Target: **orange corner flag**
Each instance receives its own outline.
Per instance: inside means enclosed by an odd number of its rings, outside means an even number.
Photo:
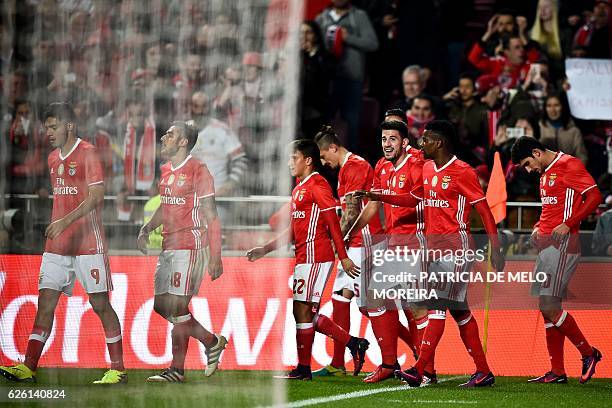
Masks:
[[[496,223],[498,223],[506,218],[506,206],[507,196],[505,176],[502,167],[499,152],[495,152],[493,167],[490,178],[486,194],[486,198]]]

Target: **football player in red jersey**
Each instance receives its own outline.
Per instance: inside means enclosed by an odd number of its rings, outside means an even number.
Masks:
[[[173,122],[161,140],[162,144],[161,153],[168,161],[161,166],[161,176],[159,187],[161,205],[146,224],[142,227],[138,237],[138,248],[146,254],[149,233],[163,224],[163,242],[155,273],[155,284],[154,311],[173,324],[172,337],[173,360],[170,367],[146,380],[152,382],[183,382],[185,378],[184,365],[190,336],[196,339],[206,347],[207,363],[205,375],[210,376],[216,371],[220,357],[227,344],[227,338],[209,332],[190,314],[189,305],[192,296],[197,294],[206,268],[212,280],[219,278],[223,272],[221,256],[221,228],[216,209],[213,178],[205,165],[189,154],[198,139],[197,130],[184,122]]]
[[[410,136],[404,122],[386,119],[381,125],[381,141],[384,157],[379,161],[375,170],[374,191],[395,194],[406,194],[421,183],[421,178],[423,163],[421,152],[409,147]],[[398,336],[413,348],[413,352],[418,356],[421,340],[428,323],[428,310],[415,300],[404,306],[404,312],[409,322],[410,330],[397,322],[398,314],[394,306],[389,308],[379,304],[370,304],[369,316],[383,355],[383,362],[371,376],[366,378],[365,382],[377,382],[393,376],[393,372],[397,369],[396,352]],[[423,207],[411,208],[401,207],[384,204],[379,201],[372,201],[367,204],[351,229],[350,236],[374,217],[378,217],[379,209],[383,206],[386,223],[385,232],[389,237],[389,248],[409,246],[413,250],[421,249],[423,242]],[[423,379],[425,383],[437,381],[432,357],[425,369]],[[413,265],[416,267],[413,272],[418,274],[423,269],[418,265]]]
[[[590,345],[578,326],[572,315],[562,309],[562,300],[566,295],[568,284],[576,269],[580,256],[579,228],[581,221],[594,211],[602,201],[602,196],[594,180],[580,160],[564,153],[548,150],[538,141],[531,137],[521,137],[515,141],[511,151],[512,161],[527,171],[540,174],[540,193],[542,205],[542,212],[532,234],[532,241],[539,251],[534,272],[546,272],[547,280],[542,283],[535,283],[531,290],[533,294],[539,296],[539,306],[544,320],[547,346],[551,362],[551,370],[543,375],[528,381],[539,383],[568,383],[564,367],[563,349],[566,336],[581,353],[583,364],[580,383],[588,382],[595,372],[596,365],[602,358],[600,351]]]
[[[288,164],[292,177],[296,177],[300,181],[293,190],[291,202],[292,210],[290,227],[285,231],[262,247],[256,247],[248,251],[246,255],[249,261],[255,261],[281,246],[293,240],[295,244],[295,266],[293,278],[293,312],[297,327],[296,331],[298,366],[281,378],[303,380],[312,380],[310,364],[315,330],[330,337],[336,342],[342,344],[350,350],[353,356],[354,366],[353,374],[357,375],[362,368],[369,342],[364,339],[351,336],[343,329],[326,316],[318,314],[320,300],[335,260],[333,242],[343,269],[348,276],[353,278],[359,275],[360,270],[347,255],[338,218],[335,212],[336,204],[329,183],[316,171],[322,167],[319,148],[313,140],[296,140],[292,145]]]
[[[459,160],[453,153],[453,143],[455,139],[454,126],[449,121],[435,120],[426,125],[422,141],[422,147],[427,162],[423,165],[422,184],[408,194],[395,195],[372,192],[363,194],[373,200],[379,200],[394,205],[414,207],[423,202],[425,209],[425,227],[428,251],[438,249],[464,252],[473,246],[468,224],[470,207],[474,206],[481,217],[492,246],[492,263],[498,270],[502,271],[505,261],[499,245],[496,226],[475,172],[469,165]],[[404,371],[395,371],[398,377],[412,386],[417,386],[421,383],[425,367],[435,351],[444,331],[447,307],[457,323],[464,345],[475,362],[476,371],[467,382],[460,386],[467,387],[491,386],[495,380],[488,366],[479,337],[477,324],[470,311],[466,299],[467,284],[446,282],[445,286],[439,285],[436,289],[438,300],[432,300],[429,306],[429,323],[423,337],[419,358],[414,367]],[[447,257],[432,259],[428,256],[428,269],[430,274],[453,272],[466,272],[471,266],[471,262],[458,256],[459,252],[455,252],[456,256],[449,263]]]
[[[353,199],[353,193],[358,190],[369,189],[373,186],[374,171],[369,163],[361,157],[350,152],[344,147],[331,127],[326,125],[315,137],[321,153],[321,159],[323,163],[333,169],[339,169],[338,180],[338,193],[342,208],[342,216],[340,222],[343,237],[345,236],[357,218],[367,201]],[[379,217],[375,217],[349,240],[347,253],[350,259],[362,269],[359,277],[354,278],[345,273],[340,264],[334,283],[332,299],[334,322],[348,332],[350,327],[350,300],[355,296],[357,305],[363,313],[367,315],[366,293],[367,287],[363,284],[368,281],[371,272],[370,263],[373,246],[373,236],[383,234]],[[334,375],[345,375],[344,361],[345,347],[342,343],[334,343],[333,357],[330,364],[314,372],[313,376]]]
[[[49,154],[48,163],[53,190],[52,222],[46,229],[47,240],[40,268],[38,306],[33,328],[29,339],[24,363],[9,367],[0,367],[0,374],[10,380],[22,382],[34,382],[38,362],[53,325],[55,308],[62,293],[71,296],[76,279],[79,281],[89,296],[89,301],[103,326],[112,367],[94,384],[111,384],[128,382],[123,362],[121,327],[116,314],[109,300],[109,292],[113,289],[101,216],[104,197],[104,186],[103,169],[96,148],[78,137],[73,109],[67,102],[54,102],[47,107],[44,116],[44,124],[50,143],[55,149]]]

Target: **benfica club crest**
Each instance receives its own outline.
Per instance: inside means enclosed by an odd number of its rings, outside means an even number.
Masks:
[[[556,179],[557,177],[556,173],[554,173],[549,176],[549,180],[548,183],[549,187],[553,187]]]
[[[442,179],[442,183],[441,185],[442,189],[447,189],[449,186],[450,180],[451,182],[451,177],[447,175],[444,175]]]
[[[399,178],[399,182],[398,184],[399,188],[403,188],[405,184],[406,176],[407,175],[402,174]]]
[[[178,178],[177,185],[177,186],[181,187],[185,184],[186,176],[185,174],[180,174]]]
[[[76,174],[76,170],[77,166],[76,162],[73,162],[69,163],[69,168],[68,173],[70,176],[74,176]]]

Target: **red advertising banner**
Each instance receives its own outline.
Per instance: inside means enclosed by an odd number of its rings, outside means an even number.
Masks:
[[[192,299],[192,314],[206,327],[227,337],[230,342],[222,360],[222,369],[280,369],[297,363],[295,348],[295,326],[292,314],[289,281],[293,266],[293,258],[265,258],[251,264],[243,258],[226,257],[224,261],[224,275],[213,283],[206,277],[197,296]],[[167,366],[171,360],[170,324],[153,312],[153,276],[156,258],[144,256],[110,256],[114,287],[111,300],[123,327],[125,361],[127,368],[154,368]],[[536,310],[491,310],[489,319],[488,358],[494,373],[500,375],[526,375],[541,374],[549,369],[542,318]],[[69,367],[106,367],[108,362],[102,327],[88,303],[87,298],[80,285],[76,283],[72,298],[62,296],[57,308],[54,327],[44,351],[40,366]],[[36,309],[38,274],[41,256],[0,255],[0,365],[23,358]],[[465,374],[473,371],[473,364],[461,342],[456,325],[449,317],[444,336],[436,354],[436,367],[439,373]],[[612,310],[570,310],[589,340],[606,355],[612,356],[612,339],[608,332],[612,324]],[[382,360],[369,323],[352,303],[351,333],[365,336],[371,343],[365,370],[370,370]],[[332,349],[331,340],[317,334],[313,350],[313,367],[330,363]],[[203,346],[192,340],[187,358],[187,368],[202,368],[206,360]],[[566,346],[566,367],[570,375],[578,375],[580,371],[580,356],[568,340]],[[321,309],[322,314],[331,315],[331,277]],[[414,361],[407,347],[400,342],[400,362],[404,367]],[[533,262],[508,262],[508,270],[531,270]],[[598,366],[598,376],[612,377],[612,366],[604,362]],[[483,310],[473,310],[483,335]]]

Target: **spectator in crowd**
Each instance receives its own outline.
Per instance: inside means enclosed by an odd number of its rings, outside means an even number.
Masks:
[[[480,41],[480,45],[484,54],[489,57],[494,57],[502,54],[502,43],[504,39],[512,35],[515,31],[516,25],[513,11],[508,10],[500,10],[497,14],[493,15],[488,22],[486,31],[483,35]]]
[[[75,123],[80,138],[96,146],[102,165],[104,172],[104,179],[109,191],[111,191],[113,176],[113,161],[112,140],[111,136],[106,130],[99,128],[96,124],[96,115],[92,112],[91,107],[92,96],[85,92],[74,92],[72,98],[72,103],[75,116]]]
[[[530,32],[530,38],[538,43],[542,52],[548,57],[549,64],[553,67],[555,73],[561,72],[563,68],[563,51],[566,47],[562,42],[562,38],[560,32],[558,13],[558,8],[556,2],[552,0],[539,0],[537,6],[536,17],[532,28]]]
[[[262,90],[262,77],[263,63],[261,54],[256,52],[248,52],[244,54],[242,62],[244,67],[243,71],[244,77],[244,91],[246,103],[261,103],[263,99]]]
[[[607,256],[612,256],[612,208],[603,213],[598,219],[593,235],[591,246],[594,255]]]
[[[45,33],[41,33],[40,38],[37,39],[33,45],[32,52],[32,62],[30,66],[28,81],[30,86],[30,90],[34,90],[39,88],[46,87],[51,81],[52,72],[51,71],[52,66],[49,62],[55,60],[55,45],[51,38],[51,34]]]
[[[123,159],[123,170],[124,182],[127,193],[131,195],[137,192],[142,193],[148,193],[155,178],[156,166],[156,145],[155,124],[144,103],[145,100],[142,94],[137,92],[130,95],[126,100],[126,111],[127,115],[122,128],[124,132]]]
[[[14,193],[31,194],[35,192],[44,184],[43,179],[46,168],[46,154],[50,150],[39,125],[32,113],[32,107],[29,101],[18,98],[15,102],[15,110],[12,121],[8,130],[8,144],[9,150],[7,175],[10,186],[9,190]]]
[[[418,65],[412,65],[405,68],[402,74],[402,81],[403,97],[399,100],[391,104],[390,109],[401,109],[407,112],[411,109],[414,99],[419,95],[427,95],[432,102],[433,112],[438,116],[442,116],[443,110],[443,102],[436,96],[423,92],[427,83],[428,71]]]
[[[416,65],[412,65],[405,68],[402,74],[402,81],[403,97],[398,101],[392,104],[391,108],[401,109],[406,112],[411,109],[413,100],[420,94],[424,88],[425,83],[420,66]]]
[[[316,133],[326,121],[328,109],[328,94],[331,67],[328,54],[323,47],[320,28],[315,21],[304,21],[301,26],[300,38],[301,56],[302,60],[300,81],[301,89],[301,116],[301,130],[302,138],[313,138]]]
[[[173,83],[177,91],[177,101],[177,113],[181,116],[185,116],[188,111],[189,98],[194,91],[203,85],[202,76],[202,61],[201,56],[193,51],[189,51],[185,58],[181,59],[183,62],[179,64],[180,71],[173,79]]]
[[[483,162],[485,154],[485,150],[488,145],[488,128],[487,107],[476,98],[475,80],[470,74],[464,74],[460,76],[458,85],[442,97],[447,103],[449,113],[447,118],[456,125],[459,142],[456,146],[459,152],[459,156],[474,167]]]
[[[539,123],[541,137],[539,141],[549,149],[556,151],[562,151],[579,159],[586,165],[588,158],[587,152],[581,130],[574,123],[571,117],[565,94],[554,94],[546,97],[545,108],[542,113],[542,118]]]
[[[149,44],[144,47],[144,67],[152,76],[157,76],[161,65],[161,57],[162,57],[160,44],[158,42],[149,43]]]
[[[508,89],[515,87],[519,82],[525,78],[529,70],[531,62],[536,61],[538,57],[538,53],[532,50],[526,55],[523,43],[520,37],[513,35],[503,39],[503,56],[499,57],[489,57],[484,52],[483,45],[479,42],[474,44],[469,54],[468,59],[482,74],[495,76],[502,87]]]
[[[435,118],[433,111],[433,101],[428,95],[420,94],[414,98],[411,109],[407,113],[407,123],[409,132],[417,141],[422,137],[425,126],[432,120]]]
[[[596,58],[607,59],[611,58],[611,46],[609,34],[609,27],[610,0],[596,0],[593,9],[590,19],[586,24],[577,31],[574,39],[573,48],[582,47],[585,51],[584,58]]]
[[[538,112],[542,111],[546,97],[553,89],[553,84],[550,83],[550,77],[549,64],[544,60],[539,60],[539,61],[532,63],[526,77],[519,90],[526,92],[531,101],[534,109]]]
[[[242,123],[241,118],[243,101],[245,96],[242,84],[242,67],[238,64],[232,64],[225,69],[220,82],[220,89],[217,93],[217,96],[213,104],[214,109],[220,114],[220,118],[228,123],[234,132],[239,132]]]
[[[199,132],[198,139],[191,153],[194,157],[206,164],[214,180],[216,196],[226,196],[235,194],[241,182],[248,165],[247,159],[242,145],[235,134],[231,130],[227,124],[211,116],[209,108],[210,104],[209,97],[202,92],[196,92],[192,97],[192,106],[191,111],[195,113],[194,121],[201,126],[196,128]]]
[[[347,123],[347,148],[352,151],[358,151],[359,120],[365,73],[365,53],[375,51],[378,47],[377,37],[366,13],[362,10],[352,6],[349,0],[333,0],[331,6],[323,11],[316,19],[323,33],[325,47],[335,58],[335,71],[332,76],[331,117],[339,110],[341,118]]]

